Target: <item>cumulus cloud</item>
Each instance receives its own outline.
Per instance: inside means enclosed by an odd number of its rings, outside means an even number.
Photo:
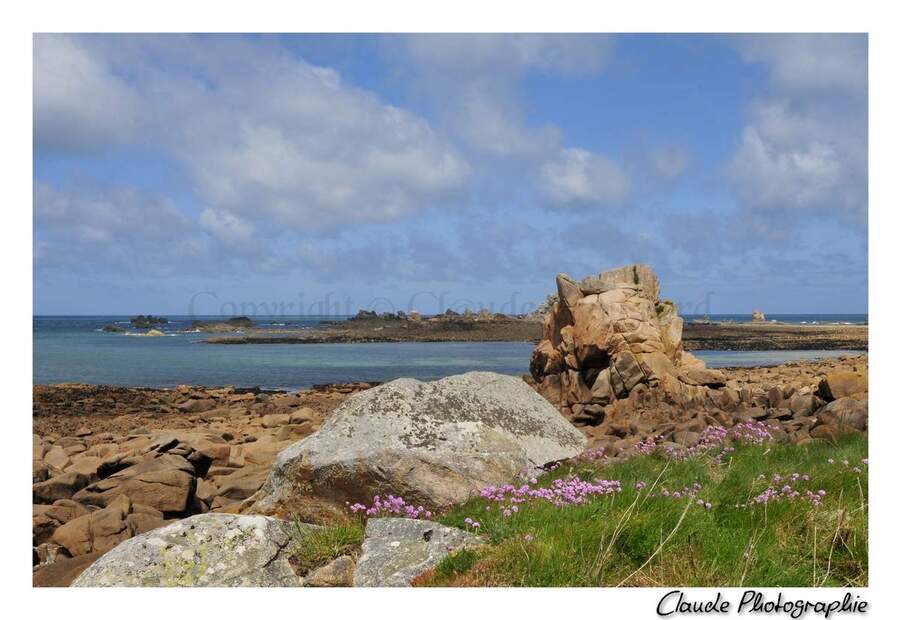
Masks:
[[[830,93],[839,90],[851,93],[859,97],[865,96],[867,87],[867,36],[863,34],[858,35],[836,34],[811,34],[795,35],[774,34],[770,35],[744,35],[736,38],[739,50],[746,61],[763,63],[769,67],[772,81],[780,90],[802,94],[814,91]]]
[[[541,170],[541,178],[543,189],[552,205],[559,207],[566,207],[582,205],[606,205],[621,202],[629,193],[629,180],[619,166],[612,160],[582,149],[570,148],[561,150],[557,159],[546,163]]]
[[[34,95],[36,142],[39,151],[62,141],[76,147],[84,142],[82,133],[92,136],[98,147],[123,141],[161,147],[184,166],[201,199],[217,212],[250,220],[266,218],[297,230],[366,221],[390,220],[410,214],[456,190],[469,173],[468,163],[422,119],[380,100],[375,94],[345,84],[335,71],[305,63],[274,43],[254,44],[235,37],[77,37],[45,35],[36,39]],[[59,128],[70,124],[82,127],[72,136]]]
[[[254,242],[255,226],[230,212],[207,208],[200,215],[199,222],[202,228],[220,240],[235,246],[247,247]]]
[[[771,90],[768,95],[754,99],[748,106],[746,124],[742,130],[739,143],[726,169],[739,203],[750,210],[748,217],[759,211],[824,210],[836,211],[865,226],[867,203],[867,60],[866,37],[854,35],[774,35],[739,37],[737,45],[746,61],[764,63],[770,71]]]
[[[571,76],[595,75],[607,65],[612,51],[612,38],[607,35],[553,35],[443,34],[439,35],[405,35],[389,38],[385,46],[393,56],[405,63],[418,92],[424,93],[445,123],[472,149],[496,157],[533,157],[559,148],[561,137],[559,130],[551,124],[529,125],[518,91],[519,81],[528,73],[550,73]]]
[[[143,273],[170,274],[204,258],[209,251],[203,239],[194,228],[193,224],[171,200],[126,188],[86,184],[74,184],[61,188],[38,182],[34,188],[34,217],[36,234],[34,256],[37,268],[60,267],[77,271],[114,270],[137,270]]]
[[[113,74],[110,67],[87,50],[74,38],[57,35],[35,35],[33,39],[33,130],[34,146],[37,152],[50,151],[74,152],[99,149],[122,142],[133,136],[137,125],[140,102],[125,81]]]

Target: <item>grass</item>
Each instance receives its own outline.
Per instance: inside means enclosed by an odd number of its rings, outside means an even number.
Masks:
[[[294,537],[294,544],[290,561],[298,573],[303,575],[314,569],[325,565],[331,561],[343,555],[356,556],[362,544],[364,532],[364,526],[361,521],[356,521],[325,527],[311,531],[304,530],[298,525],[297,533]]]
[[[815,442],[802,446],[779,444],[740,446],[720,464],[706,455],[678,462],[656,454],[605,466],[588,463],[558,469],[540,478],[538,487],[573,474],[587,481],[599,478],[621,481],[622,492],[590,497],[585,503],[558,507],[546,501],[523,502],[515,514],[504,518],[498,504],[480,497],[435,518],[446,525],[471,529],[464,520],[468,517],[480,523],[479,531],[489,545],[451,554],[434,570],[419,578],[415,585],[476,586],[867,586],[868,575],[867,466],[860,462],[867,456],[867,436],[847,435],[833,443]],[[801,497],[748,505],[772,483],[772,475],[790,476],[793,472],[809,475],[811,480],[791,482]],[[695,497],[674,499],[671,491],[695,484],[702,485]],[[814,505],[804,493],[826,490],[820,505]],[[664,487],[671,492],[669,497],[660,496]],[[635,489],[639,480],[647,486]],[[712,507],[697,505],[699,499]]]

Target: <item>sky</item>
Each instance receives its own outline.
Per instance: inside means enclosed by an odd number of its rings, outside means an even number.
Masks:
[[[441,312],[447,308],[527,313],[554,291],[558,271],[579,278],[627,263],[650,263],[661,278],[663,296],[678,303],[682,313],[867,313],[867,37],[857,35],[44,35],[33,40],[33,270],[35,314],[348,314],[359,310]]]

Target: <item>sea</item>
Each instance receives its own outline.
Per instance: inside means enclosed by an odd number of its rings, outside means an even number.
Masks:
[[[218,345],[205,343],[208,334],[188,331],[193,320],[223,321],[221,316],[167,316],[169,323],[160,327],[165,337],[145,337],[130,327],[130,316],[33,316],[33,383],[42,384],[70,382],[149,387],[173,387],[180,384],[249,387],[292,390],[323,383],[388,381],[402,376],[430,380],[474,370],[520,375],[527,372],[533,344],[525,342],[498,342],[311,344]],[[713,367],[777,365],[788,361],[817,359],[855,353],[851,351],[692,351]],[[253,317],[256,326],[273,328],[310,329],[326,321],[344,320],[348,317],[345,316]],[[767,318],[797,324],[867,324],[867,315],[810,315],[774,315]],[[749,321],[751,315],[710,315],[710,320]],[[106,324],[116,324],[126,329],[126,333],[103,332]]]

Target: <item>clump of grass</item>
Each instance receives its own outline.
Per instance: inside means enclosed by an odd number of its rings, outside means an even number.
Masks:
[[[297,573],[303,575],[314,569],[324,565],[343,555],[357,556],[365,534],[363,524],[359,521],[355,521],[311,530],[303,529],[301,524],[296,523],[296,532],[290,561]]]
[[[491,544],[447,557],[435,570],[417,581],[417,585],[630,586],[866,586],[868,577],[867,436],[847,435],[832,443],[739,445],[723,459],[709,454],[675,460],[657,452],[610,465],[583,460],[557,469],[531,484],[515,512],[510,511],[509,494],[500,501],[497,493],[465,503],[436,518],[446,525],[472,529],[467,520],[479,522],[478,532]],[[530,491],[554,486],[554,481],[572,479],[618,481],[619,492],[590,494],[575,502],[555,504]]]

